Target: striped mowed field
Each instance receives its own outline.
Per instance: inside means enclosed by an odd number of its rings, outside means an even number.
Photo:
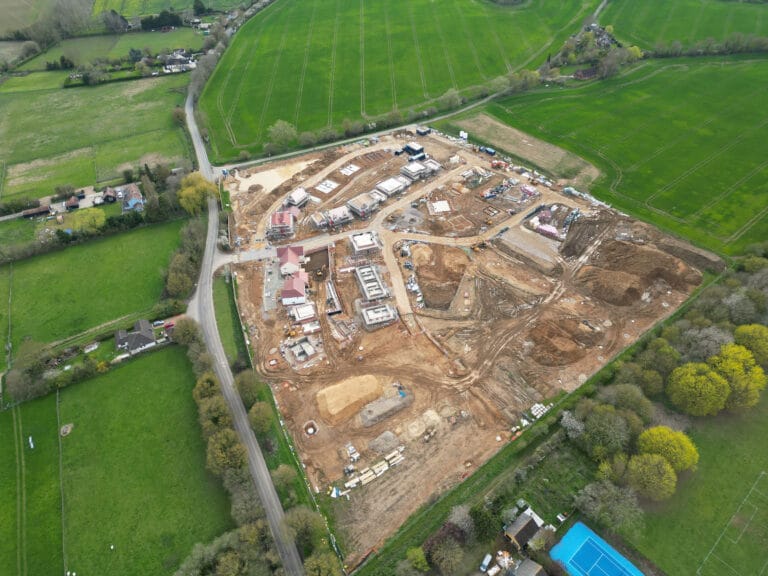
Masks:
[[[565,2],[560,0],[539,0],[516,7],[503,7],[483,0],[424,0],[377,2],[370,0],[279,0],[244,25],[235,37],[200,98],[200,109],[210,134],[214,160],[219,161],[234,157],[241,151],[260,152],[269,127],[280,118],[295,125],[300,132],[340,126],[344,119],[359,120],[392,112],[427,108],[449,89],[464,90],[525,66],[535,67],[569,35],[574,32],[597,5],[596,1]]]

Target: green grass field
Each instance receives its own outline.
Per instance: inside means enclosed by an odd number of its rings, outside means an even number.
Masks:
[[[163,290],[165,269],[172,253],[178,245],[179,230],[184,222],[177,221],[124,233],[15,263],[12,267],[12,284],[8,281],[10,265],[0,267],[0,322],[4,327],[0,332],[0,344],[4,346],[7,338],[8,286],[12,285],[11,323],[14,350],[25,337],[43,343],[54,342],[129,314],[149,310],[158,300]]]
[[[193,4],[193,0],[183,0],[179,1],[165,0],[95,0],[93,6],[92,14],[97,15],[106,10],[114,9],[126,17],[154,14],[156,14],[163,10],[172,9],[178,12],[184,10],[192,8]],[[215,10],[225,10],[238,7],[243,3],[235,0],[204,0],[204,4],[207,8]]]
[[[13,31],[24,28],[32,24],[46,11],[48,7],[54,4],[53,0],[36,0],[25,2],[20,2],[16,0],[0,0],[0,14],[2,14],[2,18],[0,18],[0,35],[4,35]]]
[[[300,132],[332,125],[339,127],[345,118],[356,119],[427,106],[451,88],[461,89],[481,84],[522,66],[536,67],[553,47],[558,47],[596,6],[597,1],[561,2],[554,0],[536,0],[518,8],[503,7],[484,1],[450,0],[438,6],[429,0],[387,2],[301,0],[275,3],[245,24],[238,32],[201,96],[200,107],[211,134],[214,160],[233,158],[241,149],[259,153],[269,127],[279,118],[295,124]]]
[[[768,238],[768,164],[763,153],[768,112],[762,102],[763,87],[768,80],[768,60],[732,59],[692,60],[647,62],[609,81],[512,97],[487,107],[487,112],[513,126],[576,153],[599,167],[604,175],[594,184],[592,192],[615,206],[718,252],[739,253],[746,245]]]
[[[61,423],[74,423],[73,433],[62,439],[62,458],[64,505],[64,537],[63,542],[58,432],[55,394],[0,414],[0,432],[6,441],[0,447],[0,573],[10,575],[59,575],[64,573],[63,552],[66,548],[67,569],[88,574],[171,574],[196,542],[206,542],[231,527],[228,498],[218,482],[205,471],[205,448],[197,421],[196,407],[190,393],[195,379],[183,349],[173,347],[143,356],[92,380],[74,386],[61,392]],[[35,450],[28,447],[27,438],[33,436]]]
[[[653,49],[657,43],[668,43],[678,40],[685,46],[710,38],[720,42],[735,33],[763,36],[768,34],[768,7],[764,4],[718,0],[644,0],[640,3],[636,0],[611,0],[599,19],[602,25],[612,24],[617,37],[646,49]]]
[[[224,276],[220,276],[214,279],[213,288],[213,295],[216,320],[223,347],[231,366],[239,359],[247,363],[248,355],[235,301],[233,296],[231,283],[227,282]]]
[[[763,440],[768,433],[768,395],[764,394],[758,407],[746,413],[696,421],[690,433],[699,450],[701,456],[697,471],[689,478],[682,481],[675,496],[667,503],[647,515],[645,531],[631,543],[670,576],[729,574],[735,576],[750,576],[764,573],[768,560],[768,455]]]
[[[76,186],[92,185],[119,177],[124,168],[160,162],[176,163],[189,156],[186,134],[173,121],[172,112],[175,107],[183,104],[188,76],[184,75],[138,80],[93,87],[63,89],[57,88],[64,77],[61,72],[37,72],[22,78],[14,78],[0,85],[0,107],[3,111],[3,120],[0,124],[0,163],[4,177],[0,187],[0,200],[15,196],[37,198],[52,194],[55,186],[69,184]]]
[[[195,50],[201,49],[204,39],[202,34],[191,28],[181,28],[166,33],[158,32],[139,32],[120,35],[105,35],[74,38],[64,40],[48,51],[28,61],[19,70],[45,70],[46,62],[57,61],[63,55],[74,61],[76,65],[85,64],[99,58],[116,59],[127,57],[131,48],[142,50],[148,48],[152,54],[156,54],[164,50],[172,50],[181,48]]]

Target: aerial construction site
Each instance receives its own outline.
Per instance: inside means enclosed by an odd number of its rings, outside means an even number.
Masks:
[[[266,166],[231,172],[226,178],[233,209],[230,230],[239,289],[239,307],[259,371],[272,388],[287,429],[291,433],[313,489],[337,497],[344,544],[351,563],[379,544],[432,496],[455,485],[550,409],[563,392],[572,391],[656,322],[676,309],[702,280],[701,270],[717,263],[712,256],[619,213],[591,197],[583,185],[598,172],[589,165],[571,181],[560,181],[488,149],[424,129],[414,129]]]

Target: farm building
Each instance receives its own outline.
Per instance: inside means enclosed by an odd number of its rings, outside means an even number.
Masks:
[[[51,209],[50,205],[41,205],[41,206],[24,210],[21,215],[25,218],[33,218],[43,216],[47,216],[51,214]]]
[[[299,271],[292,277],[286,279],[281,292],[281,301],[284,306],[289,306],[294,305],[305,304],[307,300],[306,295],[306,284],[308,277],[305,272]]]
[[[375,253],[381,250],[381,245],[378,237],[375,232],[354,234],[350,236],[350,241],[355,255],[363,255]]]
[[[137,354],[156,345],[154,333],[151,323],[148,320],[142,319],[136,322],[134,326],[134,330],[129,332],[125,330],[118,330],[115,335],[116,348],[127,352],[132,355]]]
[[[288,246],[284,247],[278,247],[276,251],[281,275],[285,277],[294,274],[299,271],[304,260],[304,248],[300,246]]]
[[[289,194],[286,201],[288,205],[294,206],[299,208],[304,206],[309,200],[309,195],[303,187],[297,188]]]
[[[397,319],[397,313],[395,308],[388,304],[384,304],[362,309],[361,312],[365,328],[370,330],[382,327],[392,323]]]
[[[117,198],[116,190],[110,187],[106,187],[103,193],[103,198],[106,203],[112,203],[116,202]]]
[[[402,192],[408,187],[410,183],[407,179],[397,176],[395,176],[377,184],[375,189],[389,197]]]
[[[389,297],[389,292],[385,286],[378,272],[374,266],[368,265],[355,267],[355,273],[361,292],[366,300],[370,302],[384,298]]]
[[[295,217],[291,212],[285,211],[277,211],[271,215],[267,232],[267,236],[271,238],[285,238],[293,235],[295,231]]]
[[[504,534],[507,539],[521,552],[533,537],[539,531],[539,526],[534,518],[525,512],[522,512],[509,527],[505,527]]]
[[[76,196],[72,196],[65,201],[64,205],[67,211],[71,211],[75,210],[79,208],[79,200]]]
[[[352,213],[361,218],[366,218],[371,215],[371,213],[377,210],[379,206],[379,200],[370,193],[363,193],[353,198],[346,203],[346,205]]]

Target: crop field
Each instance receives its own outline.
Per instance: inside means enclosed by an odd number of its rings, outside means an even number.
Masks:
[[[650,50],[659,42],[668,43],[678,40],[686,47],[709,37],[720,42],[735,33],[763,36],[768,34],[768,6],[756,3],[715,0],[645,0],[641,2],[634,0],[611,0],[600,17],[600,22],[604,25],[612,24],[617,37]]]
[[[88,63],[98,58],[116,59],[127,57],[131,48],[142,50],[148,48],[152,54],[156,54],[164,50],[171,50],[183,48],[195,51],[201,49],[204,39],[201,33],[191,28],[179,28],[170,32],[140,32],[118,35],[101,35],[67,39],[60,42],[50,50],[27,62],[19,69],[24,70],[45,70],[46,62],[57,61],[63,54],[77,65]]]
[[[768,81],[768,60],[722,59],[712,60],[663,61],[644,64],[617,78],[576,88],[512,97],[487,107],[488,112],[507,124],[576,153],[599,167],[603,174],[591,191],[607,202],[718,252],[737,253],[749,244],[768,238],[768,162],[763,154],[768,111],[762,104],[763,87]]]
[[[19,29],[27,27],[35,22],[49,6],[53,5],[53,0],[36,0],[25,2],[20,2],[17,0],[0,0],[0,12],[3,16],[0,19],[0,35],[4,35]]]
[[[178,12],[193,8],[193,0],[183,0],[179,1],[165,0],[95,0],[93,6],[92,14],[97,15],[104,11],[113,9],[127,17],[156,14],[163,10],[172,9]],[[235,0],[205,0],[204,4],[207,8],[215,10],[225,10],[236,7],[239,7],[242,3]]]
[[[52,194],[56,185],[70,184],[76,186],[92,185],[119,177],[123,169],[145,163],[178,162],[188,156],[188,145],[183,130],[173,123],[172,112],[175,106],[183,104],[188,76],[180,75],[123,82],[94,87],[63,89],[57,87],[63,77],[61,72],[38,72],[0,84],[0,106],[4,111],[4,120],[0,126],[0,170],[4,175],[0,188],[0,200],[15,196],[37,198]]]
[[[7,440],[0,448],[0,574],[61,575],[67,569],[88,574],[172,574],[196,542],[206,542],[231,527],[228,498],[216,480],[205,471],[205,450],[191,393],[195,378],[183,349],[173,347],[146,355],[92,380],[74,386],[61,392],[60,418],[57,418],[55,394],[0,414],[0,431]],[[73,431],[59,443],[59,426],[72,422]],[[30,448],[28,437],[33,437],[34,449]]]
[[[683,480],[674,498],[646,516],[646,529],[631,543],[670,576],[727,574],[731,576],[753,576],[764,573],[768,562],[768,454],[762,440],[768,433],[768,397],[764,394],[761,402],[753,411],[697,421],[689,433],[699,449],[701,458],[696,472],[689,478]]]
[[[211,135],[214,160],[235,157],[241,149],[259,153],[269,128],[278,118],[295,124],[300,132],[341,125],[345,118],[353,120],[384,114],[390,111],[425,108],[450,89],[460,90],[484,83],[526,65],[538,65],[550,49],[559,45],[597,5],[596,1],[567,2],[540,0],[515,8],[497,6],[489,2],[450,0],[436,5],[429,0],[387,2],[298,0],[294,2],[277,2],[246,23],[235,37],[201,96],[200,107]]]
[[[10,265],[0,267],[0,298],[2,302],[0,321],[4,321],[0,336],[0,342],[4,343],[8,335],[8,291],[10,286],[12,295],[10,309],[11,338],[15,349],[25,337],[43,343],[50,343],[130,314],[150,309],[158,300],[163,290],[165,268],[178,243],[179,230],[183,222],[176,222],[148,227],[32,258]]]

